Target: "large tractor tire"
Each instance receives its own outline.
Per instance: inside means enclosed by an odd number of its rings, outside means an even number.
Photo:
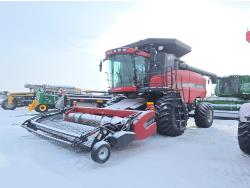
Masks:
[[[6,98],[2,103],[1,105],[4,110],[15,110],[17,106],[17,101],[15,99],[13,100],[11,105],[8,104],[8,100]]]
[[[188,116],[188,111],[186,106],[182,100],[179,93],[174,92],[170,92],[165,95],[156,101],[155,107],[156,109],[156,115],[157,131],[160,135],[169,136],[178,136],[182,134],[183,134],[187,124]]]
[[[238,129],[238,141],[240,149],[244,152],[248,154],[250,154],[250,122],[239,122]]]
[[[35,109],[35,111],[40,113],[44,113],[48,111],[48,106],[44,104],[42,104],[38,105]]]
[[[207,128],[211,127],[213,123],[213,119],[214,115],[213,109],[210,104],[205,103],[201,103],[197,105],[195,109],[194,116],[195,123],[197,127],[202,128]]]

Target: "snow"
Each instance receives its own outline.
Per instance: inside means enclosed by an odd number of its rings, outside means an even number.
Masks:
[[[73,187],[77,188],[90,187],[128,188],[133,187],[140,187],[149,188],[153,187],[162,188],[170,187],[203,188],[210,188],[233,187],[241,188],[249,187],[250,181],[250,157],[242,153],[239,149],[237,141],[237,121],[233,120],[215,120],[213,127],[206,129],[200,129],[195,126],[192,117],[188,123],[188,128],[182,136],[173,138],[156,135],[143,141],[135,141],[126,149],[112,151],[111,157],[108,162],[102,165],[94,163],[91,159],[89,153],[78,153],[32,134],[21,127],[20,124],[32,115],[24,108],[20,108],[13,111],[5,111],[0,108],[0,187],[17,188],[23,187],[30,188],[59,187],[63,188]]]

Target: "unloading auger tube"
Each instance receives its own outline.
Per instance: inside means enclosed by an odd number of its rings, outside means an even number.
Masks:
[[[211,79],[212,83],[216,83],[217,75],[213,73],[197,68],[186,64],[180,61],[179,60],[179,64],[178,65],[181,70],[188,70],[201,74],[201,75],[209,77]]]
[[[25,121],[22,125],[22,127],[35,134],[46,138],[72,147],[77,149],[89,151],[91,152],[91,158],[98,163],[104,163],[109,159],[111,152],[111,148],[123,148],[136,139],[144,139],[156,133],[156,124],[154,120],[154,111],[119,110],[96,108],[96,109],[84,107],[74,107],[65,111],[54,111],[51,113],[42,114]],[[77,127],[82,129],[73,132]],[[59,122],[61,127],[58,127],[57,121]],[[52,126],[51,122],[55,123]],[[70,128],[67,130],[64,128]]]

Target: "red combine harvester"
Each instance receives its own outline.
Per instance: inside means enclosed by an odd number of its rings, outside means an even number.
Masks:
[[[22,126],[28,130],[39,135],[74,147],[91,151],[91,156],[94,161],[100,163],[104,163],[109,159],[111,151],[111,147],[121,148],[127,145],[134,140],[144,139],[157,133],[166,136],[177,136],[182,135],[186,127],[189,115],[189,111],[194,110],[194,116],[195,122],[198,127],[207,128],[211,126],[213,121],[213,110],[208,104],[204,103],[200,104],[196,103],[197,99],[203,99],[206,95],[206,79],[202,76],[209,76],[212,82],[216,80],[216,75],[188,65],[181,61],[180,58],[190,52],[191,48],[187,45],[175,39],[150,38],[143,40],[118,48],[107,51],[104,61],[100,61],[100,72],[102,69],[103,62],[109,64],[110,72],[111,89],[108,91],[115,96],[108,102],[106,107],[102,108],[91,108],[75,106],[67,110],[62,103],[66,100],[62,100],[58,104],[60,111],[44,114],[25,121]]]

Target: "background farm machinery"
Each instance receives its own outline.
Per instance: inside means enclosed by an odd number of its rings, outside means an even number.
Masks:
[[[59,93],[55,91],[48,91],[38,90],[36,93],[35,98],[28,106],[28,110],[30,111],[34,110],[38,112],[46,112],[50,109],[56,108],[55,107],[55,103],[58,99],[59,97]]]
[[[7,92],[6,97],[2,102],[1,107],[6,110],[13,110],[17,108],[17,107],[21,107],[26,106],[33,101],[35,97],[35,93],[33,92],[18,92],[14,93],[8,93]]]
[[[210,104],[213,108],[215,111],[216,116],[220,117],[224,115],[225,117],[232,118],[238,118],[238,113],[242,105],[250,102],[250,76],[248,75],[229,75],[231,76],[219,77],[217,78],[215,90],[215,96],[208,97],[204,100],[201,102],[206,102]]]
[[[18,107],[22,107],[27,106],[33,102],[37,95],[41,95],[36,93],[42,90],[40,89],[46,90],[49,92],[55,92],[61,89],[67,90],[72,92],[76,92],[79,93],[79,89],[72,87],[57,86],[45,85],[26,84],[23,86],[31,91],[29,92],[19,92],[7,93],[6,98],[2,103],[1,105],[3,109],[8,110],[13,110],[17,108]]]
[[[81,94],[74,93],[70,93],[63,91],[48,91],[40,90],[36,93],[36,97],[28,106],[28,110],[30,111],[34,110],[38,112],[42,112],[42,113],[46,112],[50,109],[54,109],[55,107],[56,102],[59,98],[59,97],[63,95],[65,96],[66,104],[68,106],[73,106],[73,103],[77,101],[78,105],[86,106],[99,107],[103,107],[106,102],[112,97],[103,91],[93,91],[87,90],[89,91],[84,91],[83,90]]]
[[[1,105],[3,109],[8,110],[13,110],[18,107],[22,107],[27,106],[29,111],[35,110],[38,112],[46,112],[50,109],[54,109],[56,102],[62,94],[67,96],[67,105],[72,106],[74,101],[75,101],[86,106],[93,106],[102,107],[111,97],[104,91],[81,90],[81,89],[69,86],[63,86],[43,85],[29,84],[25,84],[24,88],[28,88],[31,92],[18,92],[14,93],[2,92],[1,95]]]

